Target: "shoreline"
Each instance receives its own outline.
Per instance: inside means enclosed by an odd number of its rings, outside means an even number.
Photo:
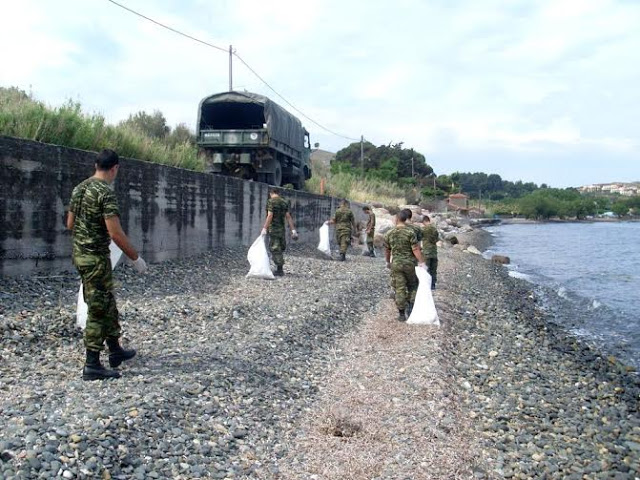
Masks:
[[[581,219],[580,220],[574,219],[557,219],[537,220],[522,218],[500,218],[500,222],[497,226],[501,225],[522,224],[538,224],[561,223],[617,223],[636,222],[640,222],[640,218],[625,218],[621,219],[617,218],[603,218]]]

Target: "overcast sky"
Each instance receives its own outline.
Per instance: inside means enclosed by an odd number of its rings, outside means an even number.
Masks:
[[[379,0],[118,0],[130,8],[226,50],[231,43],[239,56],[278,92],[308,117],[336,133],[355,138],[364,137],[377,145],[400,142],[423,153],[437,174],[461,171],[496,173],[508,180],[530,181],[561,187],[613,181],[640,181],[640,1],[634,0]],[[0,86],[20,86],[54,107],[70,98],[81,102],[87,112],[100,112],[114,123],[140,110],[161,110],[172,126],[182,122],[194,128],[200,98],[228,89],[228,54],[175,35],[104,0],[24,0],[2,3],[0,22]],[[292,109],[236,59],[233,71],[234,88],[261,93]],[[351,141],[327,132],[311,121],[296,113],[321,148],[335,152]]]

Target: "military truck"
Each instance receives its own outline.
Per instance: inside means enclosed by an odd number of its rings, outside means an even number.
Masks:
[[[303,188],[304,182],[311,177],[310,156],[310,141],[309,134],[298,119],[267,97],[255,93],[230,91],[209,96],[200,101],[196,133],[200,154],[205,156],[206,170],[209,172],[230,175],[246,179],[251,179],[277,186],[290,183],[297,189]]]

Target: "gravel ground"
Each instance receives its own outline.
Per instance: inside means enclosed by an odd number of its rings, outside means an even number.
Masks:
[[[289,253],[284,270],[290,274],[272,281],[246,280],[246,250],[228,250],[181,261],[153,265],[148,276],[138,276],[127,267],[116,270],[120,286],[117,295],[125,329],[124,342],[139,349],[138,357],[122,367],[122,379],[103,382],[83,382],[80,377],[83,360],[82,340],[74,318],[78,280],[73,276],[22,279],[0,278],[0,478],[167,478],[336,479],[573,478],[578,479],[633,478],[640,473],[640,428],[637,378],[567,337],[543,316],[528,285],[507,275],[504,269],[456,247],[442,248],[436,302],[443,326],[439,328],[399,324],[389,295],[388,275],[381,258],[349,257],[349,262],[331,262],[302,247]],[[487,237],[474,232],[462,240],[479,246]]]

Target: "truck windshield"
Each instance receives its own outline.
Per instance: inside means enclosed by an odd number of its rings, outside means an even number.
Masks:
[[[217,102],[219,103],[206,104],[202,106],[199,129],[225,130],[230,129],[262,129],[265,122],[263,105],[252,103],[231,103]]]

